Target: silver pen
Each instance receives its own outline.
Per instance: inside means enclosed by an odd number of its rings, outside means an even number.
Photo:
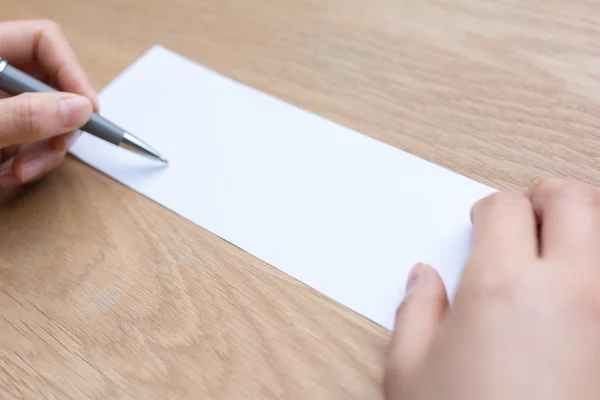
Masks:
[[[155,159],[159,160],[164,163],[169,163],[159,152],[129,132],[106,119],[94,112],[89,121],[80,129],[101,139],[139,154]],[[23,93],[40,92],[51,92],[56,90],[48,85],[15,68],[8,64],[6,60],[0,58],[0,89],[10,95],[18,95]]]

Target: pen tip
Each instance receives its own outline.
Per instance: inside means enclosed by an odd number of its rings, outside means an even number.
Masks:
[[[169,164],[169,161],[158,152],[140,139],[128,132],[124,132],[123,135],[122,140],[119,144],[120,147],[123,147],[134,152],[156,160],[160,160],[163,164]]]

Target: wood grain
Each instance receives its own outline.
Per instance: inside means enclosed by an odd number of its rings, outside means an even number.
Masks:
[[[98,90],[155,43],[161,44],[223,74],[494,187],[519,191],[548,176],[570,177],[600,185],[600,29],[595,16],[600,15],[600,5],[594,1],[503,0],[494,2],[467,0],[289,0],[102,0],[0,0],[4,19],[50,18],[60,22]],[[377,398],[389,333],[229,244],[71,158],[59,170],[33,186],[0,193],[0,398],[212,398]]]

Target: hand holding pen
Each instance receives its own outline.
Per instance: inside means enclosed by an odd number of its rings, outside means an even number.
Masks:
[[[0,23],[0,102],[0,187],[18,185],[36,180],[60,165],[82,129],[100,138],[138,153],[166,162],[158,152],[128,132],[98,115],[98,101],[94,90],[72,49],[56,24],[49,21],[19,21]]]

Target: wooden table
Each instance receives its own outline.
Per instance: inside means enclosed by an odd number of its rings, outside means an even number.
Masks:
[[[155,43],[161,44],[219,72],[309,110],[497,188],[523,189],[546,176],[570,177],[600,184],[600,29],[597,23],[600,7],[595,1],[504,0],[500,2],[435,0],[168,0],[0,0],[3,19],[46,17],[60,22],[98,90]],[[242,251],[71,158],[63,167],[38,184],[0,195],[0,398],[154,398],[158,399],[269,398],[377,398],[389,333]]]

